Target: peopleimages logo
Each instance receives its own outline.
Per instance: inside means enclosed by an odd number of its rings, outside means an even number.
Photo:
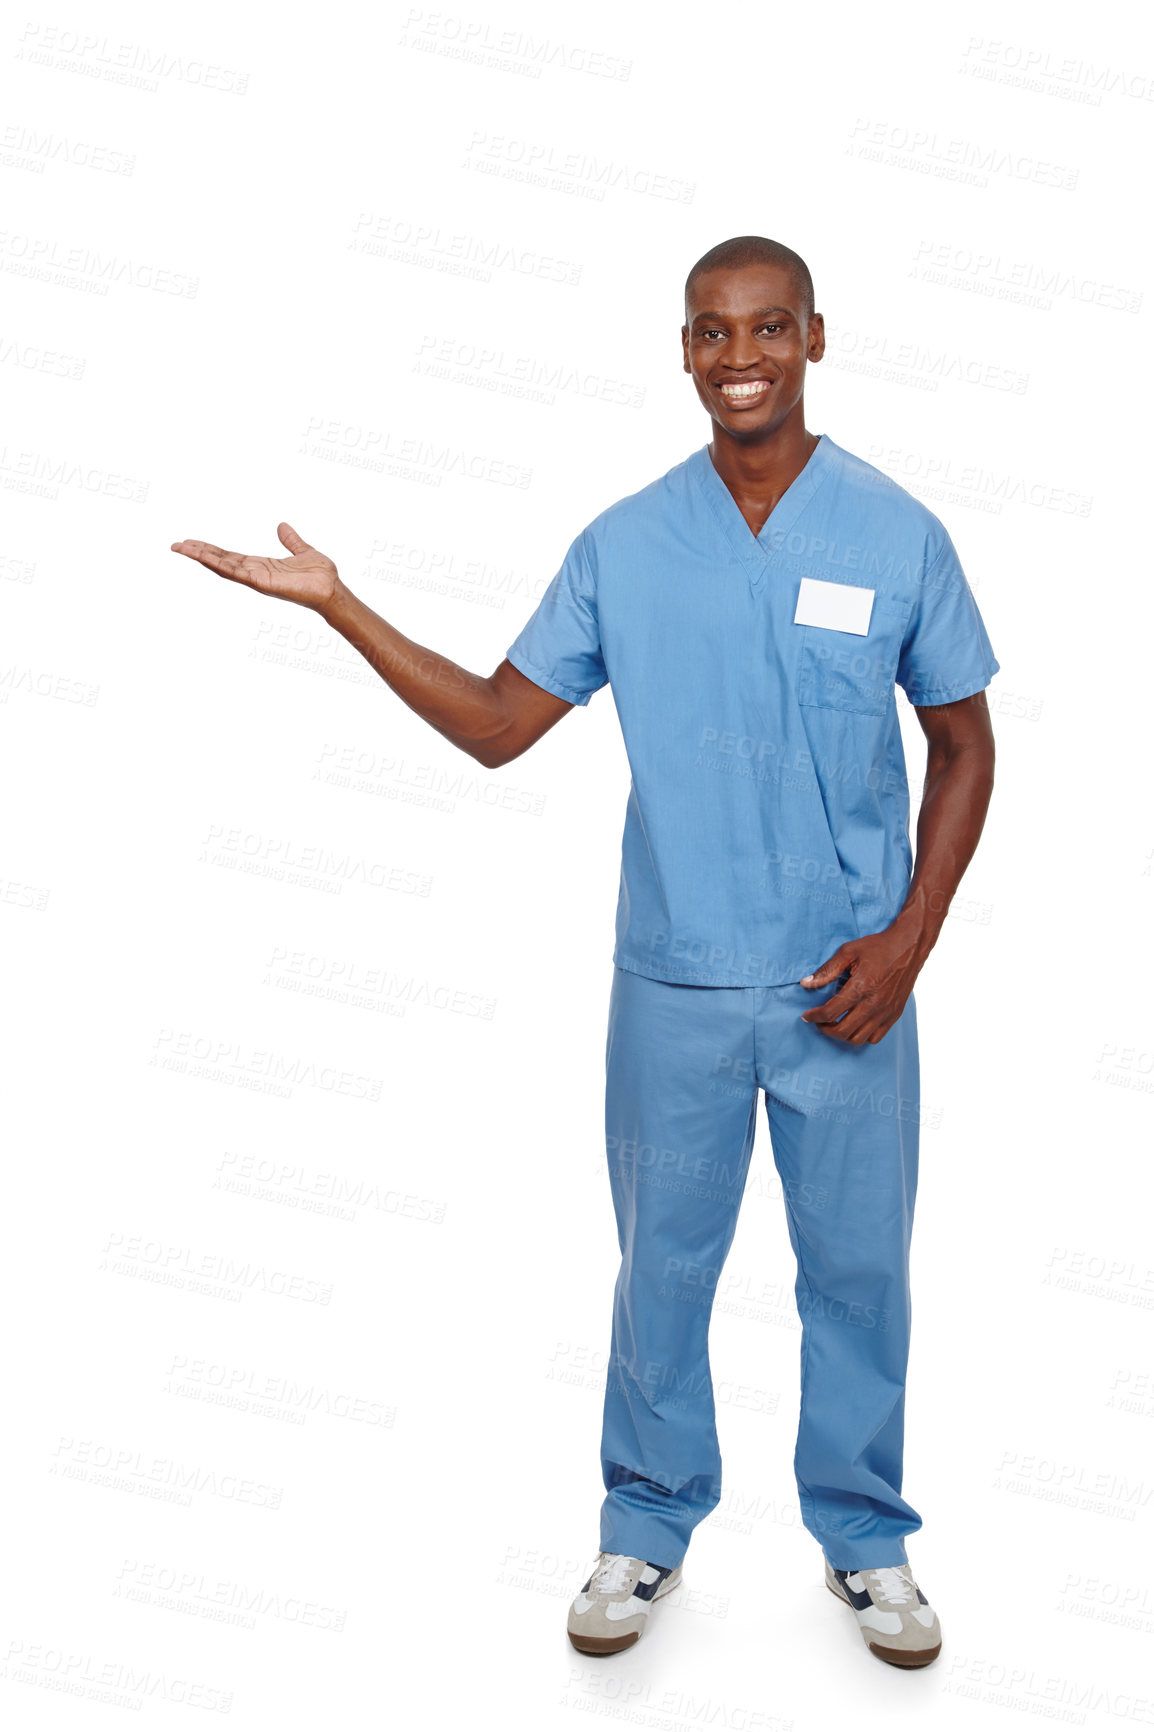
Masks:
[[[988,145],[971,140],[941,136],[933,130],[858,117],[851,129],[849,151],[866,159],[981,186],[988,185],[991,174],[1072,192],[1076,188],[1080,170],[996,145]]]
[[[631,76],[632,62],[583,45],[563,42],[549,36],[538,36],[517,28],[501,28],[484,19],[472,19],[439,9],[410,7],[403,23],[398,45],[459,58],[491,69],[516,71],[537,79],[545,66],[623,82]]]

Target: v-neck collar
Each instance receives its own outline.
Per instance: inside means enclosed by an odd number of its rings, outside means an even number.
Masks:
[[[758,535],[754,535],[726,484],[714,466],[707,442],[690,458],[690,470],[740,563],[745,567],[752,590],[756,591],[764,582],[775,551],[773,543],[787,533],[829,473],[835,446],[823,433],[807,462],[774,507]]]

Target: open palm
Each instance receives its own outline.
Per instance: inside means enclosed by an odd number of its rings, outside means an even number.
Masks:
[[[172,550],[195,560],[221,576],[272,596],[315,608],[323,607],[332,597],[338,580],[337,568],[331,559],[310,545],[287,522],[277,524],[277,535],[291,557],[245,556],[199,540],[186,539],[170,545]]]

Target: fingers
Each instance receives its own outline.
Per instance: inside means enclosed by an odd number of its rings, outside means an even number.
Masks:
[[[822,1031],[831,1037],[847,1044],[863,1045],[871,1042],[874,1019],[869,1013],[859,1007],[845,1016],[840,1023],[826,1027]]]
[[[847,1028],[848,1017],[838,1024],[825,1026],[821,1031],[829,1037],[847,1044],[864,1044],[864,1034],[859,1024],[850,1024]]]
[[[185,555],[197,561],[218,574],[242,582],[246,581],[245,568],[249,561],[242,555],[196,539],[187,539],[171,545],[171,550]]]
[[[869,993],[863,993],[850,1006],[839,1022],[819,1023],[822,1032],[835,1039],[854,1045],[875,1044],[883,1038],[896,1019],[892,1005],[887,1002],[879,1004]],[[845,994],[841,992],[827,1003],[833,1005]],[[814,1014],[814,1021],[820,1016],[820,1011]],[[806,1013],[804,1020],[809,1020],[811,1013]]]
[[[256,559],[195,539],[187,539],[171,544],[171,550],[194,559],[219,575],[256,587],[261,587],[260,579],[279,567],[277,561],[266,559]],[[286,521],[277,525],[278,538],[293,555],[316,552]]]
[[[812,1023],[827,1035],[850,1044],[863,1044],[870,1034],[879,1011],[869,989],[855,984],[852,978],[821,1005],[802,1014],[802,1020]]]
[[[801,984],[821,985],[839,981],[840,974],[846,975],[833,993],[818,1006],[801,1013],[801,1020],[828,1023],[836,1022],[861,997],[862,987],[848,971],[849,964],[843,961],[838,973],[830,976],[824,984],[819,978],[832,964],[826,963],[812,976],[802,980]]]
[[[858,995],[851,990],[853,982],[847,981],[839,990],[819,1006],[802,1013],[802,1020],[815,1025],[827,1027],[835,1024],[851,1010],[858,1002]]]
[[[840,949],[811,974],[801,978],[800,984],[810,989],[829,983],[848,968],[852,959]]]

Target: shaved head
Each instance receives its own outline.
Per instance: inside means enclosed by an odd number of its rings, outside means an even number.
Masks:
[[[813,283],[807,264],[797,253],[780,243],[762,236],[746,235],[726,240],[713,247],[692,266],[685,283],[685,319],[689,323],[691,294],[698,278],[707,272],[717,269],[741,269],[751,266],[766,265],[786,270],[801,300],[803,318],[813,317],[815,309]]]

